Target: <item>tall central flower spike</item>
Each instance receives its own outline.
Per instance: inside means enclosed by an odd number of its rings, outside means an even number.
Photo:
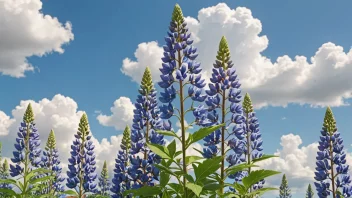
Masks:
[[[10,159],[15,165],[10,164],[10,174],[13,178],[19,175],[27,175],[32,169],[36,168],[40,168],[42,164],[41,157],[41,150],[40,146],[41,140],[40,142],[39,134],[36,127],[35,127],[33,110],[32,109],[31,104],[29,104],[24,114],[23,121],[21,122],[21,126],[17,135],[15,147],[16,151],[13,152],[14,157]],[[26,181],[23,182],[26,183]]]
[[[226,146],[227,146],[225,140],[229,137],[231,133],[228,133],[228,129],[229,125],[234,125],[233,131],[242,130],[241,128],[243,121],[242,116],[241,95],[240,84],[236,72],[230,59],[230,52],[226,38],[222,37],[219,45],[219,49],[216,57],[215,64],[213,64],[212,75],[210,79],[211,83],[208,84],[209,88],[206,92],[209,95],[205,101],[208,107],[208,118],[212,125],[216,125],[224,123],[228,124],[204,138],[205,144],[204,142],[203,156],[206,158],[211,158],[217,156],[220,150],[222,156],[225,156]],[[221,166],[221,177],[224,181],[224,170],[225,162],[223,158]],[[227,112],[229,108],[230,112]]]
[[[108,170],[106,161],[104,161],[104,162],[100,177],[99,178],[99,184],[98,184],[100,189],[99,194],[103,196],[107,196],[110,188],[110,184],[108,176]]]
[[[48,193],[50,193],[60,192],[64,191],[64,187],[62,183],[65,179],[61,176],[62,168],[60,164],[59,155],[58,148],[57,150],[56,144],[55,135],[53,130],[51,130],[46,144],[45,151],[43,151],[43,155],[42,159],[43,163],[43,167],[49,170],[53,170],[51,174],[53,174],[54,178],[48,185],[48,189],[47,187]]]
[[[263,156],[262,150],[263,150],[262,146],[263,142],[261,136],[258,119],[255,114],[253,110],[252,102],[248,93],[247,93],[244,98],[242,106],[243,106],[243,116],[238,116],[240,115],[233,116],[233,119],[243,119],[242,128],[238,127],[234,127],[233,131],[235,138],[231,139],[228,143],[230,147],[234,152],[233,154],[228,156],[227,160],[231,166],[243,163],[251,163],[253,159],[259,158]],[[229,176],[229,178],[233,179],[237,182],[242,180],[243,177],[247,176],[251,170],[249,167],[248,171],[243,171],[233,175]],[[262,180],[252,186],[251,190],[256,190],[262,188],[265,182],[266,181]]]
[[[349,167],[346,163],[346,156],[343,145],[343,141],[341,137],[339,132],[337,132],[336,122],[333,115],[332,110],[328,107],[325,114],[324,123],[322,128],[321,133],[318,149],[316,160],[317,160],[316,164],[315,179],[318,182],[315,182],[317,193],[320,198],[324,198],[329,196],[332,194],[333,198],[341,198],[339,192],[345,197],[351,197],[351,193],[352,193],[350,176],[348,175],[348,171]]]
[[[127,169],[128,164],[129,154],[131,147],[131,131],[130,129],[127,125],[123,133],[123,138],[120,146],[121,148],[118,153],[117,158],[115,162],[114,176],[112,180],[112,185],[111,189],[110,189],[113,194],[112,193],[112,198],[124,198],[123,193],[125,190],[129,190],[131,187],[131,183],[128,174],[128,167]],[[130,195],[125,197],[130,198]]]
[[[69,158],[69,162],[67,174],[68,178],[66,184],[68,188],[74,189],[75,188],[80,198],[88,192],[96,192],[96,185],[95,181],[98,175],[95,172],[96,168],[95,164],[96,164],[95,160],[94,147],[91,137],[87,115],[83,114],[80,120],[79,127],[77,133],[74,135],[75,139],[71,147],[71,157]]]
[[[160,118],[160,114],[156,96],[157,93],[153,85],[151,73],[148,67],[147,67],[144,73],[135,105],[131,137],[132,145],[130,153],[130,167],[128,171],[130,177],[133,182],[132,187],[133,189],[148,185],[149,186],[154,186],[156,180],[158,180],[159,174],[159,170],[151,164],[159,164],[161,160],[159,156],[155,154],[147,147],[146,143],[149,143],[163,145],[165,144],[163,135],[156,133],[155,130],[160,130],[164,128],[163,122]]]
[[[166,45],[163,46],[164,52],[162,59],[161,78],[161,82],[158,83],[160,87],[164,89],[159,100],[165,104],[161,106],[161,118],[168,120],[174,115],[179,119],[181,126],[182,154],[183,170],[186,174],[187,170],[185,161],[186,157],[186,135],[185,116],[187,112],[193,111],[193,115],[195,116],[195,123],[199,125],[204,125],[208,123],[206,116],[207,109],[201,105],[195,108],[194,109],[193,102],[203,102],[206,98],[203,89],[205,85],[204,79],[202,79],[200,72],[201,72],[200,63],[196,62],[195,60],[198,55],[197,50],[192,44],[191,35],[188,31],[187,25],[184,19],[180,6],[176,4],[172,15],[172,19],[167,33],[167,37],[165,37]],[[185,108],[185,101],[188,97],[192,99],[192,106],[188,109]],[[179,102],[174,101],[177,95],[179,96]],[[188,93],[184,93],[188,85]],[[186,183],[186,178],[184,177],[184,183]],[[169,126],[172,124],[169,120]],[[168,127],[170,131],[171,127]]]

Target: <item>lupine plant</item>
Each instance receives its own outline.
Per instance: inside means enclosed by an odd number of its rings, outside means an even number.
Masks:
[[[285,173],[282,178],[281,184],[279,190],[280,188],[279,194],[279,198],[290,198],[292,197],[291,193],[291,189],[289,188],[287,179]]]
[[[311,185],[312,184],[309,184],[306,192],[306,198],[313,198],[314,197],[314,193],[312,188]]]
[[[108,173],[107,164],[105,160],[104,162],[100,177],[99,178],[99,184],[98,182],[99,190],[99,194],[105,196],[109,194],[110,186],[109,178]]]
[[[197,197],[204,195],[214,194],[219,188],[219,182],[223,180],[215,173],[220,167],[225,157],[224,155],[214,156],[201,162],[202,157],[196,156],[187,156],[186,150],[194,143],[201,140],[207,136],[209,140],[213,136],[219,140],[219,132],[216,131],[221,129],[227,123],[217,123],[215,116],[218,116],[212,111],[208,111],[209,108],[202,103],[208,98],[204,91],[205,81],[202,77],[200,63],[196,62],[197,50],[192,44],[191,35],[188,30],[181,8],[177,4],[173,12],[168,34],[165,38],[164,55],[162,59],[161,80],[158,84],[163,90],[159,99],[161,103],[165,103],[160,107],[161,114],[160,117],[167,121],[167,127],[156,132],[164,135],[173,137],[181,142],[181,150],[176,152],[176,144],[174,139],[168,146],[161,146],[157,144],[147,143],[149,148],[163,159],[161,164],[153,164],[161,170],[160,184],[154,187],[142,188],[138,190],[130,190],[124,194],[132,193],[134,196],[161,195],[167,197]],[[241,188],[238,197],[245,196],[249,193],[249,188],[263,179],[267,177],[278,173],[273,171],[271,172],[265,172],[266,176],[261,172],[255,172],[243,181],[243,185],[235,185],[235,188]],[[235,76],[234,70],[229,70],[230,78],[230,84],[227,79],[223,84],[229,88],[229,101],[240,103],[239,90],[230,88],[240,88]],[[180,122],[180,128],[181,134],[179,137],[171,128],[171,118],[174,117]],[[251,164],[233,166],[229,169],[228,174],[233,174],[255,165]],[[199,130],[191,134],[187,138],[186,133],[190,126],[199,125]],[[228,51],[224,50],[222,58],[226,65],[230,64]],[[194,119],[187,127],[185,120],[189,112],[193,113]],[[169,183],[170,176],[174,176],[179,183]],[[191,167],[194,172],[195,178],[187,171]],[[203,153],[205,156],[213,151],[206,149]],[[249,194],[250,197],[256,194]],[[234,184],[225,184],[232,186]],[[182,154],[181,158],[177,157]],[[209,136],[212,132],[216,132]],[[223,196],[221,192],[219,196]]]
[[[346,197],[350,197],[352,193],[350,176],[348,174],[349,167],[346,163],[346,156],[343,145],[343,141],[340,134],[337,130],[336,122],[332,111],[330,107],[328,107],[325,114],[324,121],[321,133],[318,149],[316,160],[317,160],[316,164],[315,179],[316,180],[315,184],[318,196],[321,198],[331,195],[335,198]]]
[[[64,191],[64,187],[62,184],[63,180],[64,182],[64,177],[61,176],[62,169],[59,158],[59,153],[56,144],[55,134],[53,130],[51,130],[49,134],[45,149],[43,152],[42,160],[43,164],[43,168],[53,171],[49,174],[53,177],[46,185],[45,192],[53,196],[59,193]]]
[[[128,166],[129,152],[131,148],[131,131],[130,129],[127,125],[124,131],[122,141],[120,146],[121,148],[122,149],[118,151],[117,160],[116,158],[115,163],[114,176],[112,180],[112,185],[111,189],[110,189],[113,194],[112,193],[112,198],[122,198],[125,191],[130,189],[131,187],[131,183],[128,174]],[[127,198],[130,198],[130,196],[126,195]]]
[[[164,129],[164,124],[160,117],[160,113],[156,96],[157,92],[153,85],[151,73],[147,66],[143,75],[138,95],[136,100],[135,105],[131,137],[131,147],[129,159],[130,159],[130,165],[128,173],[131,180],[133,181],[131,185],[133,189],[139,188],[143,186],[154,186],[155,182],[159,180],[159,169],[152,165],[154,164],[159,164],[161,160],[161,157],[152,152],[147,146],[148,143],[159,145],[164,145],[164,136],[157,133],[154,131]]]
[[[13,158],[11,158],[12,163],[14,163],[10,165],[10,173],[11,177],[17,178],[17,180],[11,179],[0,180],[0,183],[5,183],[13,185],[11,186],[15,186],[19,189],[16,191],[9,189],[0,189],[0,192],[5,192],[8,194],[17,198],[24,198],[31,197],[32,194],[40,188],[41,184],[49,181],[53,177],[49,176],[40,177],[44,174],[52,172],[39,167],[43,166],[42,165],[41,156],[41,152],[39,134],[35,125],[34,120],[34,114],[30,103],[26,109],[17,136],[15,146],[14,144],[16,150],[13,153]]]
[[[0,141],[0,179],[1,179],[5,180],[9,178],[9,167],[8,162],[5,158],[4,162],[2,162],[2,154],[1,156],[2,150],[2,144]],[[9,184],[5,182],[3,183],[0,182],[0,189],[12,189],[12,186]],[[5,193],[1,193],[0,191],[0,197],[6,198],[10,198],[12,196],[10,196]]]
[[[74,136],[75,138],[71,147],[71,156],[68,160],[69,162],[67,174],[67,181],[66,186],[71,189],[75,189],[77,197],[81,198],[88,193],[95,193],[97,184],[95,182],[97,175],[95,172],[96,168],[95,156],[94,151],[94,146],[91,138],[89,125],[87,115],[83,114],[80,121],[77,133]]]

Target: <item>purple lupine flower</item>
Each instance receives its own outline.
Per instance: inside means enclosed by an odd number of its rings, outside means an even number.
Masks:
[[[79,197],[83,196],[87,192],[96,192],[96,188],[97,184],[95,182],[97,175],[95,172],[96,168],[95,164],[96,164],[95,160],[94,147],[93,143],[91,139],[89,125],[87,115],[83,114],[80,120],[79,127],[72,145],[71,146],[71,156],[69,160],[67,175],[68,176],[66,186],[72,189],[76,189],[79,195]]]
[[[123,138],[121,144],[121,149],[118,153],[117,158],[115,162],[114,176],[112,180],[112,185],[111,189],[110,189],[113,194],[112,193],[112,198],[124,198],[123,193],[125,190],[129,190],[131,187],[131,182],[129,178],[128,169],[128,162],[129,152],[131,148],[131,133],[130,129],[127,125],[123,133]],[[132,196],[127,196],[127,198],[129,198]]]
[[[43,162],[43,168],[45,168],[51,170],[54,177],[52,181],[50,181],[47,185],[49,186],[45,189],[47,193],[51,193],[55,194],[55,192],[62,192],[64,191],[64,187],[61,183],[65,180],[64,179],[61,174],[62,170],[61,164],[60,163],[58,149],[56,148],[56,144],[55,135],[53,130],[51,130],[47,141],[45,149],[43,152],[42,160]]]
[[[262,146],[263,142],[261,136],[258,119],[256,117],[249,94],[246,94],[242,106],[235,104],[230,107],[230,111],[238,113],[232,115],[232,121],[236,123],[241,123],[234,126],[232,131],[235,137],[229,141],[229,145],[234,153],[226,158],[231,166],[243,163],[250,163],[254,159],[259,158],[263,156],[263,150]],[[251,170],[249,167],[248,171],[243,171],[233,175],[231,175],[228,177],[237,181],[241,181],[243,177],[247,176]],[[251,190],[256,190],[262,188],[266,180],[262,180],[252,186]]]
[[[99,190],[99,194],[103,196],[107,196],[110,189],[110,184],[109,180],[107,164],[105,160],[104,162],[100,177],[99,178],[99,184],[98,182]]]
[[[339,192],[345,197],[351,197],[351,180],[348,174],[349,165],[346,164],[346,154],[343,148],[343,141],[341,137],[339,132],[337,132],[336,122],[331,109],[328,107],[325,114],[324,123],[321,132],[317,155],[316,159],[317,159],[316,165],[317,165],[314,178],[318,182],[315,182],[317,193],[320,198],[325,198],[332,194],[334,198],[335,197],[339,198],[340,196]]]
[[[152,80],[151,73],[147,66],[143,76],[138,96],[135,105],[131,139],[131,147],[129,159],[130,159],[130,166],[128,170],[129,177],[132,181],[131,188],[135,189],[146,185],[153,186],[158,179],[159,175],[159,170],[152,165],[157,164],[162,160],[159,156],[155,154],[147,147],[146,143],[164,145],[164,136],[156,133],[155,130],[163,129],[164,124],[160,117],[164,113],[160,113],[157,102],[156,93]],[[169,92],[165,93],[165,101],[173,100],[172,99],[176,93],[172,88],[168,88]],[[180,78],[185,75],[183,69],[180,75]]]
[[[32,109],[31,104],[29,104],[26,109],[18,134],[17,132],[18,137],[16,138],[15,149],[16,149],[13,153],[13,158],[10,159],[15,165],[10,164],[10,174],[13,178],[23,173],[28,174],[32,169],[40,167],[42,163],[41,158],[41,152],[39,134],[36,127],[34,121],[34,115]],[[24,164],[28,164],[27,169],[28,170],[24,170]]]

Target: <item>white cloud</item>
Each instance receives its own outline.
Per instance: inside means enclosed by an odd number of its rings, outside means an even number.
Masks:
[[[16,121],[13,119],[12,119],[8,116],[2,111],[0,111],[0,136],[5,135],[7,135],[9,131],[9,127]]]
[[[14,77],[24,77],[26,71],[34,71],[34,67],[27,60],[28,57],[34,56],[42,56],[54,52],[63,53],[64,51],[62,45],[68,43],[75,38],[72,32],[72,26],[69,21],[64,24],[60,23],[57,18],[49,15],[46,15],[41,12],[42,6],[42,2],[39,0],[0,0],[0,44],[0,73]]]
[[[260,163],[261,168],[278,171],[286,174],[289,184],[292,189],[293,193],[297,192],[298,193],[305,192],[306,189],[309,183],[313,186],[314,178],[314,173],[316,166],[316,158],[318,147],[318,143],[311,143],[306,146],[302,146],[302,140],[300,136],[291,134],[281,136],[281,146],[283,147],[273,154],[280,157],[269,159]],[[281,181],[282,174],[268,178],[268,185],[279,186]],[[352,154],[347,152],[346,158],[347,164],[352,165]],[[352,173],[352,170],[349,171]]]
[[[111,115],[107,115],[99,114],[97,117],[97,121],[98,119],[99,123],[105,126],[111,126],[115,127],[116,130],[122,130],[128,125],[130,126],[133,119],[133,112],[134,106],[130,99],[126,97],[121,97],[114,102],[114,106],[110,109],[112,114]]]
[[[44,147],[51,128],[55,131],[56,139],[63,167],[63,173],[64,177],[66,174],[68,159],[70,156],[70,145],[71,145],[78,127],[79,121],[84,112],[79,110],[76,102],[69,97],[68,97],[59,94],[54,96],[51,100],[46,98],[43,99],[37,102],[32,100],[24,100],[12,110],[12,114],[10,119],[5,115],[6,120],[12,120],[9,126],[2,119],[4,116],[0,114],[0,129],[7,127],[6,133],[0,133],[0,138],[3,145],[3,156],[11,159],[14,148],[15,139],[17,135],[17,131],[28,103],[31,103],[35,116],[35,120],[41,139],[41,146]],[[112,171],[114,167],[114,160],[120,147],[120,143],[123,135],[112,136],[109,138],[104,138],[99,142],[94,136],[94,131],[92,131],[93,136],[92,140],[95,146],[95,150],[97,163],[97,170],[99,174],[104,160],[106,160],[109,167],[110,177],[113,176]],[[94,119],[88,117],[89,120]]]
[[[346,105],[345,99],[352,98],[352,81],[348,80],[352,72],[352,49],[345,53],[342,47],[329,42],[324,44],[318,49],[313,57],[297,56],[293,59],[285,55],[273,60],[260,54],[268,47],[269,41],[266,35],[261,35],[262,27],[260,20],[253,17],[251,12],[248,8],[240,7],[233,9],[229,8],[225,3],[220,3],[215,6],[201,9],[198,13],[197,19],[190,17],[186,17],[192,36],[195,40],[195,45],[199,50],[199,60],[202,64],[204,75],[209,77],[215,58],[218,48],[219,41],[223,35],[227,38],[231,52],[231,56],[238,74],[243,90],[250,93],[256,108],[264,107],[268,105],[279,106],[285,106],[290,103],[307,104],[314,106],[337,106]],[[141,67],[150,66],[155,82],[159,77],[161,64],[160,60],[163,54],[161,46],[157,46],[157,42],[141,43],[137,49],[135,55],[137,60],[132,62],[127,58],[123,63],[122,69],[123,73],[131,77],[134,81],[139,82],[142,72]]]

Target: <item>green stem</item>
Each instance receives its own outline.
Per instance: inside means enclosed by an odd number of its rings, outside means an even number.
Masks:
[[[223,158],[222,157],[221,168],[221,182],[220,184],[221,188],[220,192],[222,196],[224,192],[224,179],[225,160],[224,155],[225,157],[225,127],[224,125],[221,129],[221,155]],[[225,107],[226,103],[226,99],[224,97],[226,93],[226,90],[223,90],[222,105],[222,122],[220,123],[225,123],[226,110]]]
[[[84,177],[83,179],[84,172],[82,171],[84,171],[82,166],[84,162],[84,158],[82,157],[80,164],[79,173],[79,179],[80,183],[79,190],[79,198],[82,198],[84,194],[83,189],[84,191],[83,187]],[[80,150],[81,156],[84,156],[84,152],[85,134],[87,132],[83,131],[82,134],[82,142]]]
[[[246,130],[248,130],[246,136],[247,134],[247,162],[250,166],[251,162],[251,158],[250,154],[251,156],[250,147],[250,138],[251,132],[249,130],[249,125],[248,127],[249,123],[248,121],[249,117],[247,112],[246,115]],[[249,167],[248,169],[248,173],[249,175],[251,171],[251,167]],[[252,187],[250,187],[249,190],[250,193],[252,191]]]
[[[334,168],[333,153],[333,147],[331,137],[333,136],[330,134],[329,148],[330,160],[331,166],[331,170],[332,190],[333,198],[335,198],[336,197],[335,182]]]
[[[26,148],[25,153],[24,171],[24,177],[23,190],[22,194],[23,198],[25,198],[26,195],[24,194],[27,190],[28,181],[27,180],[27,176],[29,173],[28,167],[29,157],[29,139],[30,133],[29,124],[31,123],[26,123],[26,132],[25,145]]]

